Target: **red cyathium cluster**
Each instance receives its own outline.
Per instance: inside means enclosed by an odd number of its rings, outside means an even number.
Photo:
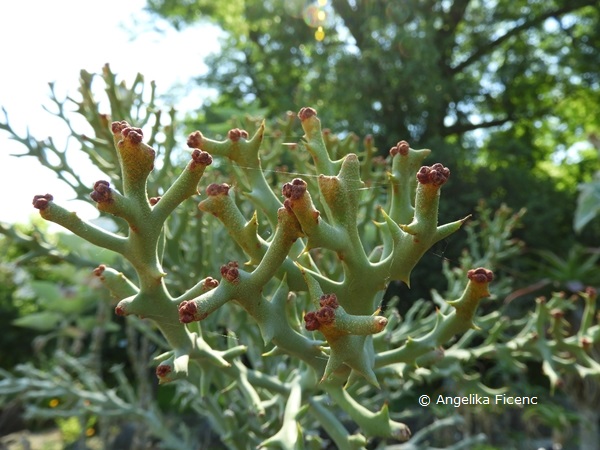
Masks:
[[[128,122],[124,121],[112,122],[111,127],[113,134],[117,134],[122,132],[124,129],[129,127],[129,126]]]
[[[115,308],[115,314],[118,316],[126,316],[127,314],[125,307],[122,305],[118,304]]]
[[[129,140],[134,143],[137,144],[141,143],[143,139],[143,133],[141,129],[136,127],[131,127],[128,122],[124,121],[117,122],[113,122],[111,125],[111,130],[115,135],[120,133],[124,138]]]
[[[241,138],[246,139],[248,139],[249,135],[247,131],[237,128],[233,129],[230,129],[228,133],[228,137],[231,141],[236,142],[240,140]]]
[[[53,200],[53,196],[50,194],[46,194],[44,195],[35,195],[32,203],[34,207],[35,208],[39,210],[43,210],[47,208],[48,207],[50,202]]]
[[[106,265],[102,264],[101,264],[93,270],[93,275],[98,277],[102,278],[103,274],[106,269]]]
[[[156,375],[159,379],[163,379],[169,375],[172,371],[172,368],[168,365],[164,364],[162,365],[158,365],[156,369]]]
[[[308,107],[304,107],[302,108],[301,108],[298,114],[298,118],[302,121],[309,119],[309,118],[317,115],[317,111],[315,109]]]
[[[201,132],[199,131],[195,131],[188,136],[187,144],[189,148],[200,149],[203,141],[203,136]]]
[[[133,143],[138,144],[142,142],[143,138],[143,133],[141,129],[140,128],[132,127],[126,127],[121,130],[121,133],[124,138],[129,140]]]
[[[422,166],[417,174],[417,180],[422,184],[430,184],[436,186],[440,186],[444,184],[448,179],[450,175],[450,170],[442,165],[441,163],[437,163],[431,166]]]
[[[593,343],[592,339],[586,336],[584,336],[580,338],[580,344],[582,348],[586,351],[590,350],[593,344]]]
[[[211,183],[206,189],[206,194],[209,196],[228,195],[228,194],[230,187],[228,184],[224,183],[223,184]]]
[[[103,180],[99,180],[94,184],[93,191],[90,196],[95,202],[100,203],[109,203],[113,201],[112,196],[112,191],[110,187],[110,182]]]
[[[197,305],[192,301],[184,301],[178,305],[178,310],[179,318],[180,322],[184,324],[194,322],[197,311]]]
[[[494,276],[492,271],[484,268],[473,269],[468,271],[467,275],[468,279],[474,282],[481,283],[488,283],[493,281]]]
[[[337,297],[335,294],[323,294],[320,298],[319,302],[321,307],[329,307],[334,309],[338,308],[339,304]]]
[[[389,152],[392,157],[398,154],[404,156],[408,155],[409,151],[409,143],[404,140],[397,142],[396,146],[392,147]]]
[[[237,283],[239,280],[239,268],[238,270],[239,264],[235,261],[231,261],[225,265],[221,266],[220,272],[222,277],[228,281],[232,283]]]
[[[308,331],[314,331],[318,329],[323,325],[331,325],[335,320],[335,309],[339,308],[339,303],[335,294],[325,294],[320,297],[319,303],[321,307],[319,310],[306,313],[304,317],[305,327]]]
[[[285,183],[282,188],[282,195],[288,199],[296,200],[302,197],[306,191],[307,185],[305,181],[298,178],[294,178],[291,183]]]
[[[218,287],[219,283],[219,281],[211,277],[207,277],[204,281],[203,288],[204,291],[208,291]]]
[[[159,196],[155,197],[151,197],[149,200],[149,203],[153,206],[155,206],[161,199],[161,197]]]
[[[193,167],[197,165],[207,166],[211,164],[212,164],[213,160],[211,155],[208,153],[198,149],[194,149],[192,153]]]

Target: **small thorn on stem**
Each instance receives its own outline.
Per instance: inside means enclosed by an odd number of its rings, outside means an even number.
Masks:
[[[159,379],[163,379],[167,377],[172,371],[172,369],[169,365],[163,364],[160,365],[156,367],[156,375]]]
[[[102,277],[103,274],[106,269],[106,265],[102,264],[101,264],[93,270],[93,275],[98,277]]]
[[[118,316],[125,316],[127,315],[125,307],[122,305],[118,304],[115,308],[115,314]]]

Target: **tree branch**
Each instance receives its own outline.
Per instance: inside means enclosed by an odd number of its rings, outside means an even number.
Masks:
[[[477,124],[469,122],[465,123],[458,123],[454,125],[448,127],[444,127],[441,134],[444,137],[457,134],[462,134],[466,132],[475,130],[477,129],[490,128],[503,125],[514,120],[514,118],[509,116],[501,119],[497,119]]]
[[[470,65],[477,61],[483,56],[490,53],[502,44],[503,42],[527,29],[537,26],[544,22],[547,18],[561,16],[586,6],[592,5],[596,4],[596,0],[580,0],[570,2],[569,4],[560,8],[548,11],[507,31],[506,33],[480,47],[471,54],[467,59],[460,63],[452,69],[453,74],[460,72]]]

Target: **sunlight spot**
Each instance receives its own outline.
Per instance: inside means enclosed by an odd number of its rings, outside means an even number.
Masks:
[[[320,13],[324,13],[317,4],[311,4],[304,8],[303,14],[303,18],[306,24],[310,27],[316,28],[322,25],[323,20]]]
[[[323,27],[319,26],[315,33],[315,39],[320,42],[324,40],[325,34]]]

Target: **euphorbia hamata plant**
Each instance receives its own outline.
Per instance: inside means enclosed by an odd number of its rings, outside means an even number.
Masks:
[[[398,316],[381,312],[382,297],[390,282],[397,279],[409,285],[412,269],[433,245],[458,230],[467,218],[439,226],[438,211],[441,189],[451,172],[441,164],[422,165],[430,150],[414,150],[403,140],[392,147],[385,162],[376,157],[371,138],[367,137],[360,152],[354,140],[339,141],[323,130],[315,109],[305,107],[297,114],[305,135],[300,143],[287,144],[297,175],[273,190],[260,163],[265,134],[264,121],[250,138],[248,131],[232,128],[224,141],[211,140],[197,131],[189,136],[190,157],[170,186],[163,186],[163,195],[148,191],[148,180],[154,170],[156,151],[144,142],[142,130],[122,120],[110,124],[121,172],[121,180],[97,180],[90,195],[99,210],[127,221],[127,233],[113,233],[85,221],[59,205],[50,194],[34,196],[33,204],[44,218],[57,223],[95,245],[119,253],[131,263],[138,277],[134,281],[107,265],[99,265],[94,272],[118,299],[116,314],[152,319],[173,350],[157,357],[156,374],[161,384],[188,377],[201,381],[200,395],[207,395],[217,378],[228,380],[244,395],[248,414],[264,417],[268,408],[283,405],[275,433],[260,438],[259,445],[286,448],[302,447],[303,424],[315,420],[340,448],[362,448],[370,436],[404,441],[411,436],[407,426],[391,418],[386,401],[376,411],[363,406],[363,397],[376,389],[387,389],[388,380],[401,376],[406,365],[427,366],[442,360],[444,345],[474,326],[473,319],[479,301],[488,295],[493,272],[481,267],[469,271],[461,297],[448,302],[453,307],[445,314],[439,311],[434,325],[397,345],[385,338],[400,322]],[[208,273],[189,281],[189,287],[177,295],[171,292],[163,262],[165,243],[171,238],[168,219],[183,201],[199,195],[198,209],[215,217],[246,256],[247,261],[223,260],[220,274]],[[286,375],[265,371],[247,359],[248,345],[210,346],[203,331],[203,324],[226,305],[238,315],[240,311],[259,328],[265,350],[261,357],[296,361]],[[234,185],[216,182],[202,187],[202,178],[217,157],[233,164]],[[342,409],[358,426],[356,434],[350,434],[332,409]],[[225,426],[224,441],[236,449],[236,432],[251,432]],[[249,217],[239,203],[250,202],[255,212]],[[387,198],[372,186],[387,184]],[[226,405],[222,421],[231,421]]]

